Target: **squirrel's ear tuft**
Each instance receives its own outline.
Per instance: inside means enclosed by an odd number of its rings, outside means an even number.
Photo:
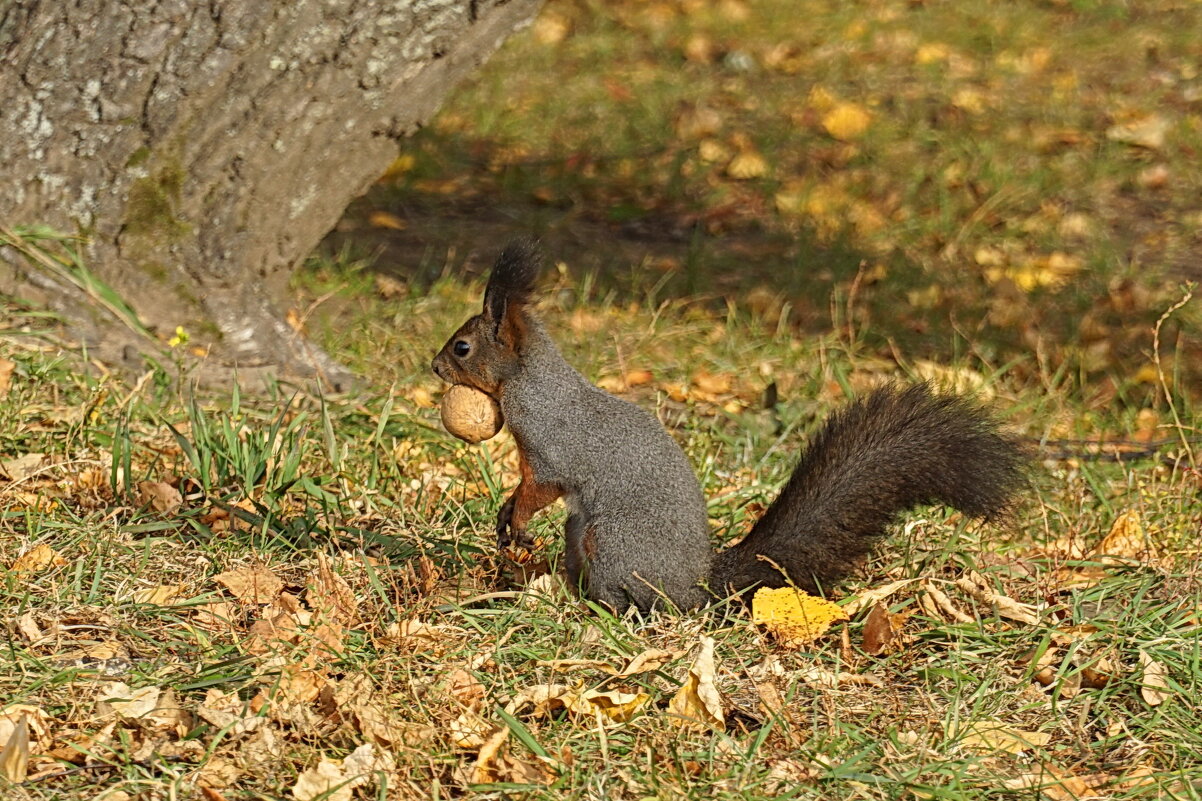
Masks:
[[[508,312],[526,303],[533,291],[542,266],[542,256],[538,241],[533,236],[512,240],[500,254],[490,276],[484,299],[484,312],[496,322],[500,322]]]

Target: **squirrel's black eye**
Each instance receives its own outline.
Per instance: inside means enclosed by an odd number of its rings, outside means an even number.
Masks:
[[[470,352],[471,348],[470,344],[464,340],[457,340],[453,345],[453,352],[456,357],[464,357]]]

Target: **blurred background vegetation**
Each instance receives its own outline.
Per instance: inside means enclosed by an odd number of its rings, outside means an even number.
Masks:
[[[318,280],[355,259],[417,291],[446,273],[482,273],[501,244],[516,233],[538,232],[565,273],[618,300],[657,303],[672,298],[746,313],[771,332],[802,337],[834,329],[882,357],[951,359],[962,356],[1034,381],[1080,390],[1094,399],[1147,403],[1160,389],[1153,357],[1153,325],[1202,273],[1202,37],[1202,5],[1158,0],[1135,4],[1064,0],[1014,2],[891,0],[849,3],[814,0],[551,0],[533,26],[520,34],[453,96],[432,125],[414,137],[375,188],[352,207],[309,270]],[[1195,302],[1174,313],[1160,331],[1161,366],[1170,384],[1198,389],[1202,317]],[[346,330],[336,316],[328,330]]]

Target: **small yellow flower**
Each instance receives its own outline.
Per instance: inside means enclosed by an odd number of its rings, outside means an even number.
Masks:
[[[187,343],[191,337],[182,326],[177,326],[175,330],[174,336],[169,339],[168,343],[171,348],[175,348]]]

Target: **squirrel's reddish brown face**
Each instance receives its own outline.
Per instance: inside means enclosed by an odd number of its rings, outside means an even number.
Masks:
[[[482,315],[470,319],[451,336],[433,360],[432,369],[439,377],[451,384],[468,385],[489,395],[495,399],[499,399],[501,379],[500,370],[503,361],[500,347],[488,336],[489,327]]]

